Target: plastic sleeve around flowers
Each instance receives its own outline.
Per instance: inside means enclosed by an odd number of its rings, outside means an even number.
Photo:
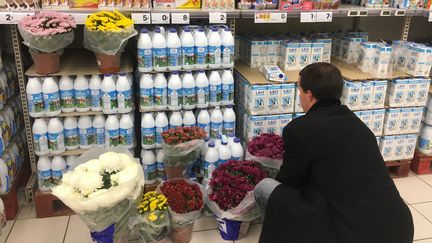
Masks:
[[[249,151],[246,151],[246,154],[245,159],[248,160],[257,162],[261,164],[266,167],[279,170],[283,162],[283,159],[274,159],[272,158],[255,156],[249,153]]]
[[[202,209],[204,206],[204,202],[203,205],[200,209],[193,211],[187,213],[181,214],[174,212],[169,206],[169,210],[171,221],[171,227],[186,227],[191,226],[199,217],[200,219]],[[189,180],[185,180],[190,184],[194,184],[198,185],[202,193],[203,196],[204,194],[204,190],[201,184]],[[162,182],[158,187],[156,191],[163,194],[161,190],[161,188],[165,182]],[[170,179],[172,180],[168,180],[168,181],[177,180],[175,179]]]
[[[123,51],[127,43],[128,39],[134,36],[138,33],[133,26],[126,28],[121,31],[117,32],[105,31],[92,31],[85,27],[84,28],[84,41],[83,43],[85,48],[90,50],[96,53],[101,53],[109,55],[114,55]]]
[[[205,142],[201,139],[196,139],[188,142],[183,143],[175,145],[169,145],[164,142],[162,144],[162,148],[164,155],[163,160],[165,164],[170,166],[175,165],[187,165],[191,164],[196,161],[199,151],[200,146]]]
[[[135,231],[136,234],[141,242],[143,243],[160,241],[166,237],[170,231],[170,222],[169,213],[166,209],[166,211],[161,211],[157,213],[158,219],[152,222],[148,219],[148,215],[152,212],[147,212],[142,215],[135,211],[134,215],[129,218],[128,225],[129,229]],[[159,218],[163,215],[163,219]]]
[[[74,41],[74,33],[73,31],[65,33],[53,35],[40,36],[32,34],[18,25],[19,31],[23,39],[23,43],[27,46],[32,50],[38,52],[36,51],[47,53],[52,53],[63,49]]]
[[[205,191],[205,203],[215,215],[219,218],[223,218],[240,221],[251,221],[258,218],[261,214],[260,210],[256,204],[254,196],[254,191],[249,191],[244,198],[237,207],[230,209],[226,211],[222,210],[215,202],[210,200],[208,196],[212,193],[210,188]]]

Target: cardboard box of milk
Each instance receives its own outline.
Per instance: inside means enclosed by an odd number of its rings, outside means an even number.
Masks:
[[[283,135],[283,131],[285,127],[288,123],[292,121],[293,117],[293,114],[282,114],[278,116],[280,117],[279,118],[278,123],[279,131],[278,135],[282,136]]]
[[[252,115],[254,116],[250,116],[248,124],[248,139],[252,139],[253,137],[257,136],[262,133],[265,132],[266,121],[266,117],[264,116],[256,116]]]
[[[395,137],[394,144],[394,149],[393,160],[399,160],[404,158],[405,156],[406,140],[406,135],[399,135]]]
[[[356,37],[346,37],[343,39],[342,56],[342,60],[347,63],[357,63],[358,61],[360,50],[360,45],[362,41],[362,38]]]
[[[392,81],[389,85],[388,89],[387,102],[389,106],[394,107],[401,107],[405,106],[406,99],[407,81],[408,80],[401,79],[397,79]]]
[[[407,79],[406,95],[405,100],[405,106],[415,106],[417,102],[417,96],[416,98],[418,91],[418,79]]]
[[[303,107],[302,109],[299,93],[300,95],[299,91],[300,92],[299,88],[296,87],[295,90],[296,97],[295,100],[294,112],[297,113],[299,113],[304,112]]]
[[[342,102],[343,104],[348,106],[351,110],[359,110],[361,107],[361,95],[362,83],[360,82],[353,82],[345,81],[344,90],[343,88]]]
[[[367,110],[365,111],[361,111],[361,115],[360,119],[364,122],[367,127],[372,130],[373,126],[373,111],[371,110]]]
[[[331,59],[332,49],[332,39],[328,38],[319,38],[315,40],[318,42],[320,42],[324,44],[323,53],[322,62],[325,62],[330,63]]]
[[[416,106],[426,106],[427,102],[428,93],[429,93],[430,84],[431,80],[429,79],[424,78],[422,79],[416,79],[418,80],[417,85],[417,92],[416,97],[417,99],[415,103]]]
[[[384,80],[382,81],[373,81],[374,88],[373,91],[373,108],[384,108],[384,106],[387,90],[387,86],[388,82]]]
[[[409,51],[409,53],[407,63],[407,68],[406,73],[415,76],[428,76],[429,74],[428,70],[425,70],[425,66],[427,65],[428,61],[428,47],[424,45],[414,44],[413,44],[408,47]]]
[[[268,42],[265,40],[261,40],[259,41],[260,51],[260,57],[259,61],[260,63],[260,67],[266,65],[267,58],[268,52]]]
[[[267,56],[266,65],[277,65],[278,61],[278,58],[279,54],[277,51],[278,42],[276,41],[270,40],[266,42],[268,47]]]
[[[383,77],[387,76],[390,70],[390,62],[392,49],[390,45],[380,44],[379,43],[376,47],[375,51],[374,64],[374,68],[373,70],[375,74],[379,77]]]
[[[375,53],[376,43],[371,42],[367,42],[365,43],[361,43],[360,51],[359,56],[359,62],[358,67],[361,71],[366,72],[371,72],[375,68],[374,63],[374,59]]]
[[[284,44],[283,49],[283,54],[282,58],[283,62],[283,68],[285,71],[292,70],[299,70],[300,68],[299,60],[300,52],[300,43],[293,41],[289,41]]]
[[[265,132],[267,133],[271,133],[278,134],[279,130],[279,122],[278,124],[279,119],[279,115],[269,115],[265,117],[267,118],[266,119]]]
[[[374,83],[369,81],[364,81],[366,82],[362,82],[361,87],[361,99],[360,104],[361,102],[360,108],[363,109],[369,109],[373,108],[373,99]]]
[[[280,96],[281,86],[279,85],[266,85],[267,87],[267,100],[268,98],[267,107],[267,114],[275,114],[279,113],[280,108],[280,102],[281,94]]]
[[[299,64],[299,68],[302,69],[311,63],[311,57],[312,47],[312,43],[311,43],[306,40],[300,43]]]
[[[400,119],[401,109],[399,108],[391,108],[387,110],[386,110],[384,122],[384,135],[393,135],[399,133],[400,123]]]
[[[399,130],[398,134],[405,134],[410,132],[410,123],[412,115],[412,108],[401,108],[399,123]]]
[[[394,148],[395,136],[386,136],[381,138],[380,146],[379,146],[381,154],[382,154],[384,161],[389,161],[393,160],[394,150]]]
[[[311,54],[311,58],[310,62],[312,63],[323,62],[324,47],[324,43],[322,42],[313,42],[312,45]]]
[[[267,104],[268,100],[267,93],[267,86],[265,85],[253,85],[249,87],[248,102],[248,110],[251,114],[256,115],[263,115],[267,113]]]
[[[406,135],[405,149],[404,154],[404,159],[411,159],[414,157],[414,153],[416,148],[417,138],[418,136],[415,134],[408,134],[410,135]]]
[[[250,67],[252,68],[256,68],[261,67],[260,54],[261,50],[261,46],[259,41],[254,40],[250,42],[250,55],[247,55],[247,58],[250,59]]]
[[[384,120],[385,114],[385,110],[383,109],[379,109],[377,110],[373,110],[372,127],[372,131],[375,135],[376,136],[381,136],[383,132]]]
[[[294,107],[295,101],[294,103],[295,97],[295,84],[293,83],[289,83],[287,84],[281,84],[281,95],[280,100],[279,113],[293,113],[294,111]]]
[[[415,108],[411,108],[411,114],[410,119],[409,132],[412,133],[419,133],[420,129],[421,122],[423,115],[424,108],[422,107],[413,107]]]

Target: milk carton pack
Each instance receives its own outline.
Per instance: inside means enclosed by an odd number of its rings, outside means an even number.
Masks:
[[[386,137],[382,137],[380,142],[380,146],[379,146],[381,154],[382,154],[384,161],[389,161],[393,160],[394,150],[394,148],[395,136],[384,136]]]
[[[265,117],[266,121],[265,130],[266,133],[273,133],[278,134],[279,130],[279,122],[278,124],[279,119],[279,115],[270,115]]]
[[[362,83],[360,82],[351,82],[345,81],[345,83],[342,96],[342,104],[346,105],[352,110],[359,110],[361,107],[361,95]]]
[[[410,135],[406,135],[405,147],[404,154],[404,158],[402,159],[412,159],[414,156],[415,149],[416,147],[417,139],[417,135],[415,134],[408,134]]]
[[[361,41],[362,43],[362,38],[356,37],[346,37],[343,39],[342,46],[342,61],[346,62],[347,63],[357,63],[358,61],[360,49]]]
[[[320,42],[313,42],[312,45],[311,54],[311,58],[310,62],[313,63],[322,62],[323,60],[324,47],[324,43]]]
[[[302,69],[311,63],[311,59],[310,61],[312,48],[312,43],[311,43],[307,41],[304,41],[300,43],[299,63],[299,69]]]
[[[373,81],[373,87],[374,85],[373,94],[373,108],[384,108],[385,99],[386,95],[388,82],[386,81]]]
[[[400,108],[393,108],[386,110],[384,124],[384,135],[393,135],[399,133],[400,123],[400,116],[401,112]]]
[[[406,97],[407,80],[401,79],[397,79],[392,81],[389,85],[388,89],[387,102],[389,106],[394,107],[402,107],[405,105]]]
[[[384,118],[385,114],[385,110],[384,109],[381,109],[377,110],[373,110],[372,120],[372,124],[371,129],[375,136],[381,136],[383,132]]]
[[[415,103],[416,106],[425,106],[427,103],[427,99],[429,91],[431,79],[417,79],[417,90],[416,99],[417,99]]]
[[[405,106],[415,106],[417,103],[417,97],[419,80],[417,79],[408,79],[407,81],[405,102]]]
[[[397,135],[399,136],[395,136],[394,145],[394,149],[393,160],[399,160],[404,158],[405,157],[406,139],[406,135]]]
[[[267,86],[265,85],[253,85],[249,87],[248,102],[248,110],[251,114],[258,115],[262,115],[266,114],[267,110],[267,103],[268,99],[267,94]]]
[[[399,131],[398,133],[402,134],[409,133],[411,129],[410,126],[412,115],[412,108],[402,108],[400,111],[399,127]]]
[[[248,133],[248,139],[250,139],[264,132],[265,132],[266,121],[266,117],[264,116],[250,116],[248,124],[247,135]]]
[[[374,96],[373,95],[374,88],[374,84],[375,83],[366,81],[361,84],[361,93],[360,108],[363,109],[369,109],[373,108],[373,100]]]
[[[295,113],[299,113],[304,112],[303,108],[302,108],[300,99],[299,95],[301,91],[297,88],[295,90],[296,95],[295,102],[294,111]]]
[[[413,107],[415,108],[411,108],[411,115],[409,128],[409,132],[412,133],[418,133],[420,130],[421,121],[423,116],[423,112],[424,108],[422,107]]]
[[[281,87],[280,92],[279,113],[293,113],[294,111],[295,97],[295,84],[293,83],[289,83],[287,84],[281,84],[280,87]]]
[[[376,46],[376,43],[370,42],[361,43],[361,44],[359,56],[359,62],[358,67],[361,71],[366,72],[372,72],[375,67],[374,64],[374,58]]]
[[[371,110],[365,110],[367,111],[363,111],[361,112],[361,116],[360,118],[365,124],[368,128],[372,130],[373,126],[373,111]]]
[[[282,114],[278,116],[280,117],[279,118],[278,123],[279,130],[277,134],[282,136],[283,134],[284,127],[290,122],[292,121],[293,117],[293,115],[291,114]]]
[[[324,44],[323,51],[322,62],[325,62],[330,63],[331,59],[332,49],[332,39],[328,38],[319,38],[315,40],[318,42],[320,42]]]
[[[258,44],[260,48],[259,67],[266,65],[268,49],[268,42],[264,40],[260,40],[262,41],[258,41]]]
[[[409,51],[408,57],[407,60],[407,68],[406,73],[415,76],[428,76],[430,70],[431,69],[427,70],[428,62],[428,58],[430,54],[430,48],[424,45],[414,44],[413,44],[408,47]]]
[[[293,42],[289,41],[291,42],[286,42],[283,47],[282,56],[282,60],[283,65],[282,66],[285,71],[292,70],[296,70],[300,69],[299,57],[300,55],[300,43],[296,42]]]
[[[277,51],[278,43],[277,41],[269,40],[271,41],[267,41],[267,52],[266,61],[266,65],[277,65],[279,53]]]
[[[383,44],[378,44],[376,47],[375,51],[374,64],[374,68],[373,70],[376,75],[379,77],[387,76],[390,70],[390,62],[392,49],[391,46]]]
[[[261,47],[259,44],[259,41],[252,41],[252,40],[247,43],[250,45],[250,48],[247,48],[247,50],[250,50],[250,55],[246,54],[246,57],[249,61],[249,66],[252,68],[256,68],[260,67],[261,61],[260,57]]]
[[[280,104],[279,106],[281,95],[280,97],[281,86],[279,85],[267,85],[267,97],[268,101],[267,104],[267,114],[274,114],[279,113],[280,108]]]

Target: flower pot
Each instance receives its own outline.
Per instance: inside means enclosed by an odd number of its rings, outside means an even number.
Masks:
[[[186,243],[190,242],[192,238],[192,234],[193,224],[192,225],[185,227],[173,227],[171,228],[170,237],[173,242],[174,243]]]
[[[165,165],[165,171],[166,177],[167,179],[180,178],[185,178],[184,172],[185,172],[186,167],[182,165]]]
[[[250,221],[241,221],[231,220],[223,218],[217,218],[217,219],[219,226],[219,231],[223,240],[229,241],[233,241],[241,239],[245,237],[246,236],[249,229]]]
[[[117,73],[120,71],[121,57],[121,53],[118,53],[114,55],[109,55],[101,53],[95,53],[95,54],[97,61],[99,71],[104,74],[108,74]]]
[[[60,56],[62,52],[61,51],[50,53],[46,53],[30,51],[35,67],[37,73],[42,75],[46,75],[55,73],[59,72],[60,64]]]

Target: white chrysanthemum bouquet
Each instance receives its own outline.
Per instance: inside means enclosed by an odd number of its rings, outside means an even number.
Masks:
[[[136,203],[142,194],[144,182],[143,170],[139,163],[131,156],[127,150],[120,153],[112,152],[113,149],[99,149],[90,150],[77,159],[76,163],[76,167],[64,174],[62,180],[61,184],[53,188],[53,194],[61,200],[76,213],[84,221],[91,231],[92,238],[97,242],[113,242],[114,238],[118,239],[124,235],[127,230],[127,222],[129,217],[135,209]]]

